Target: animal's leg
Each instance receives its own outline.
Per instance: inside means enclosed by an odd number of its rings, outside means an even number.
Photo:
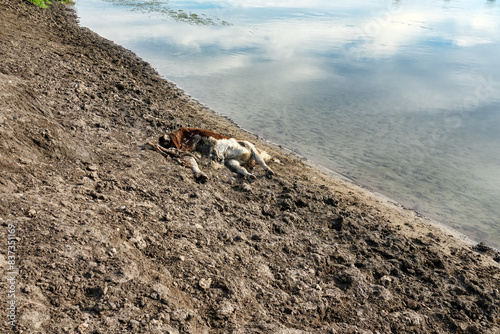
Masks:
[[[208,179],[207,175],[201,171],[194,157],[193,157],[189,155],[186,155],[182,157],[182,162],[187,165],[190,166],[193,172],[195,178],[197,182],[205,183]]]
[[[247,142],[247,147],[251,150],[252,156],[252,157],[266,172],[269,178],[275,175],[276,175],[275,172],[270,169],[267,165],[262,157],[253,144]]]
[[[252,181],[256,179],[255,175],[249,173],[246,169],[242,167],[238,161],[233,159],[230,159],[225,161],[226,166],[228,167],[239,174],[245,177],[247,180]]]

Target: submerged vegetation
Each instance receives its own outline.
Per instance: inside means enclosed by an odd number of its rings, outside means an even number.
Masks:
[[[215,17],[209,17],[205,14],[198,14],[184,11],[183,9],[173,9],[169,6],[166,5],[167,1],[153,0],[146,1],[128,0],[104,0],[119,6],[129,7],[133,11],[139,11],[143,13],[154,13],[167,16],[176,21],[179,21],[197,25],[232,25],[229,23]]]

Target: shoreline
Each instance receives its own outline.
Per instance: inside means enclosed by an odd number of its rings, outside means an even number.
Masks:
[[[486,245],[473,247],[392,201],[325,170],[290,151],[249,132],[200,103],[160,75],[134,53],[78,25],[75,10],[55,4],[50,10],[41,10],[21,0],[0,0],[0,171],[0,237],[7,241],[8,226],[15,226],[18,249],[15,303],[16,331],[47,333],[59,332],[216,333],[402,333],[497,333],[500,329],[500,255]],[[276,160],[272,165],[278,176],[269,180],[256,167],[257,180],[250,185],[226,169],[202,168],[211,179],[204,185],[195,183],[191,171],[147,148],[146,142],[180,126],[207,128],[234,137],[246,139],[267,150]],[[7,247],[1,247],[0,262],[7,262]],[[14,328],[2,321],[0,331],[8,333]],[[2,299],[0,308],[7,309],[7,300]]]
[[[404,210],[411,212],[414,216],[427,222],[430,227],[438,229],[444,234],[455,237],[457,241],[469,246],[478,246],[481,242],[474,240],[469,236],[456,230],[445,223],[427,216],[411,208],[405,206],[399,202],[362,184],[357,182],[352,179],[303,156],[284,146],[266,139],[255,133],[244,128],[227,116],[219,113],[189,94],[174,82],[172,82],[178,89],[182,91],[187,98],[194,103],[200,105],[215,117],[224,119],[236,127],[249,135],[254,137],[272,147],[274,151],[279,151],[283,154],[292,156],[313,169],[317,172],[327,177],[332,178],[333,182],[345,182],[358,191],[362,193],[368,193],[369,196],[373,196],[398,208]],[[500,252],[495,246],[487,245],[496,252]],[[166,77],[162,76],[163,79],[169,81]]]
[[[307,158],[296,152],[292,149],[287,148],[283,144],[279,144],[269,140],[258,134],[251,131],[234,121],[228,116],[220,113],[190,94],[176,82],[169,80],[168,75],[160,73],[160,76],[164,79],[171,82],[191,100],[195,103],[200,105],[204,108],[212,110],[215,116],[225,118],[243,131],[255,136],[276,147],[281,147],[295,155],[300,159],[308,159],[308,164],[317,165],[328,173],[332,173],[348,180],[357,186],[367,189],[372,192],[378,194],[399,206],[409,210],[415,211],[416,214],[425,218],[431,221],[433,225],[443,225],[443,228],[448,230],[462,240],[471,245],[478,244],[482,242],[486,243],[495,250],[499,250],[497,240],[490,240],[486,241],[485,233],[480,226],[470,226],[466,224],[463,216],[453,215],[446,215],[441,212],[435,210],[425,209],[419,210],[422,203],[424,207],[431,201],[418,201],[411,197],[409,198],[405,195],[413,192],[405,192],[404,189],[410,189],[406,187],[399,188],[399,193],[396,191],[379,191],[380,186],[373,182],[375,178],[371,178],[357,179],[356,175],[353,175],[354,179],[347,176],[318,162],[316,162],[318,155]],[[483,236],[478,234],[483,232]],[[110,40],[114,43],[118,42]],[[486,227],[486,224],[481,225]]]

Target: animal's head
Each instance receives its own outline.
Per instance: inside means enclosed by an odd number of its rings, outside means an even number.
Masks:
[[[159,142],[160,146],[167,148],[169,148],[171,145],[171,140],[170,136],[165,134],[159,138]]]

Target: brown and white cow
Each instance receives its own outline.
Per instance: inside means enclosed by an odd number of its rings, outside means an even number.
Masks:
[[[256,176],[248,171],[245,167],[253,167],[257,163],[265,170],[268,177],[276,175],[266,164],[271,158],[266,152],[257,150],[253,144],[247,141],[240,140],[222,135],[206,129],[188,128],[183,127],[175,131],[163,136],[159,140],[159,144],[155,145],[158,150],[164,154],[174,158],[183,165],[191,168],[195,177],[198,182],[205,182],[208,178],[206,174],[201,171],[196,158],[207,159],[212,162],[223,164],[235,172],[241,175],[250,181],[256,180]]]

